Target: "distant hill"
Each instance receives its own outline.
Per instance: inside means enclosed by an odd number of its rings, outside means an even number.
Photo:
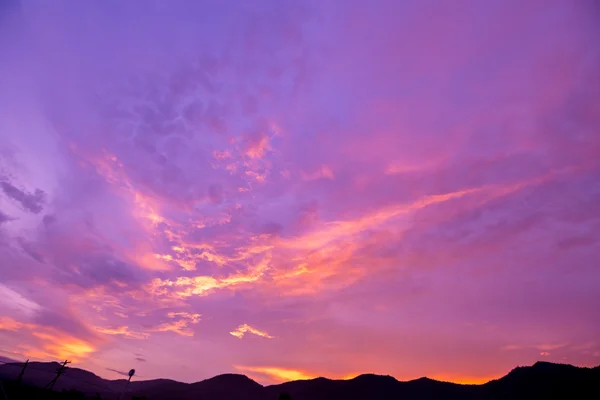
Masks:
[[[401,382],[392,377],[367,374],[348,380],[332,380],[324,378],[289,382],[277,385],[263,386],[244,375],[226,374],[190,384],[164,379],[131,382],[123,399],[142,398],[149,400],[277,400],[282,393],[287,393],[292,400],[307,400],[420,399],[459,399],[463,400],[498,399],[600,399],[600,367],[582,368],[569,365],[539,362],[531,366],[516,368],[502,378],[479,385],[462,385],[423,378],[406,382]],[[76,368],[69,368],[54,386],[57,392],[71,389],[106,400],[117,399],[125,386],[126,380],[105,380],[88,371]],[[60,365],[56,363],[34,363],[28,366],[23,382],[27,385],[42,387],[50,381]],[[0,379],[4,380],[8,389],[15,392],[11,399],[19,399],[18,389],[12,382],[19,374],[20,364],[0,364]],[[57,393],[49,397],[41,397],[37,391],[36,398],[42,400],[46,398],[78,398],[74,393]]]
[[[5,356],[0,355],[0,363],[14,363],[19,362],[15,360]]]

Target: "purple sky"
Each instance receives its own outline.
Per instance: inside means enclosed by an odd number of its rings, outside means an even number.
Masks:
[[[68,360],[108,378],[134,367],[141,377],[196,381],[224,372],[242,372],[263,383],[323,375],[339,379],[368,371],[408,379],[424,376],[463,382],[480,382],[539,359],[590,366],[600,364],[600,9],[593,0],[563,1],[230,0],[21,0],[21,9],[0,7],[0,350],[19,359]]]

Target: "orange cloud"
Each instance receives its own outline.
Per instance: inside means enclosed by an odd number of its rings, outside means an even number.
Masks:
[[[255,171],[249,170],[244,173],[247,175],[247,176],[260,183],[262,183],[266,182],[266,177],[267,179],[266,173],[260,173]]]
[[[242,284],[255,282],[259,280],[269,268],[270,257],[265,257],[262,261],[245,272],[241,272],[224,278],[215,278],[210,276],[180,277],[175,280],[163,280],[156,278],[150,286],[149,290],[153,293],[159,295],[166,295],[172,292],[177,297],[183,298],[198,295],[206,295],[214,290]],[[168,288],[176,288],[172,291]]]
[[[412,203],[403,203],[383,208],[353,220],[328,222],[324,224],[318,229],[303,236],[291,239],[281,240],[277,245],[292,249],[316,249],[322,247],[326,244],[338,239],[356,234],[384,223],[395,217],[409,213],[433,204],[444,202],[483,190],[476,188],[438,195],[425,196],[418,200]]]
[[[184,320],[179,320],[177,321],[164,323],[156,327],[151,329],[154,332],[171,332],[176,333],[183,336],[193,336],[193,332],[188,329],[188,322]]]
[[[13,319],[8,317],[0,317],[0,330],[15,331],[16,331],[20,329],[24,326],[28,326],[30,324],[24,324]]]
[[[45,353],[53,358],[64,359],[69,359],[73,361],[77,361],[83,358],[86,358],[95,351],[95,347],[91,344],[83,340],[64,334],[58,334],[55,332],[51,334],[47,333],[35,332],[31,334],[44,342],[42,346],[44,351],[40,352],[35,350],[32,350],[24,354],[35,358],[39,355]]]
[[[196,269],[196,263],[203,260],[214,263],[220,267],[234,260],[218,253],[213,245],[206,243],[191,243],[184,240],[182,233],[174,230],[166,230],[165,233],[170,241],[177,242],[171,248],[174,254],[156,254],[153,256],[157,259],[178,264],[183,270],[192,271]],[[218,220],[216,224],[226,223],[228,220]],[[203,223],[202,227],[206,226]]]
[[[193,324],[199,323],[201,315],[199,314],[192,314],[185,312],[172,312],[167,315],[167,317],[172,318],[182,317],[178,320],[173,322],[167,322],[160,325],[151,329],[151,331],[156,332],[172,332],[178,334],[182,336],[193,336],[194,334],[192,330],[188,326],[190,323]]]
[[[145,339],[149,337],[148,333],[130,331],[127,326],[121,326],[116,328],[109,328],[95,327],[95,330],[101,333],[109,335],[118,335],[134,339]]]
[[[315,229],[301,236],[277,240],[273,243],[277,252],[276,265],[281,266],[272,274],[277,286],[285,288],[287,294],[296,295],[315,293],[325,288],[336,290],[359,280],[378,265],[386,265],[385,260],[379,260],[373,256],[361,254],[357,259],[358,252],[368,244],[368,240],[361,236],[364,232],[383,227],[388,228],[393,223],[390,234],[377,238],[378,244],[388,241],[396,242],[402,239],[402,234],[409,224],[402,224],[402,219],[423,208],[471,195],[481,195],[475,199],[480,204],[548,180],[551,175],[524,181],[513,185],[492,185],[435,195],[425,196],[411,203],[402,203],[381,208],[354,219],[323,223]],[[297,265],[290,268],[287,260],[298,261]],[[370,265],[369,271],[361,266]]]
[[[87,157],[89,163],[95,167],[97,173],[105,179],[107,183],[111,184],[118,195],[127,201],[131,207],[131,215],[139,224],[138,228],[142,229],[147,237],[143,239],[137,238],[135,246],[123,247],[121,249],[124,255],[130,260],[142,267],[151,270],[170,270],[168,255],[156,255],[153,248],[152,238],[162,231],[161,225],[165,225],[173,229],[177,224],[163,216],[160,211],[160,202],[156,199],[145,194],[137,188],[132,180],[127,174],[123,163],[114,155],[105,151],[99,156],[93,156]]]
[[[288,295],[299,295],[319,292],[326,286],[330,289],[343,287],[357,281],[366,273],[365,269],[353,266],[353,257],[355,253],[361,246],[360,240],[349,240],[333,243],[322,248],[317,251],[308,251],[300,263],[290,270],[277,271],[273,276],[274,281],[277,286],[285,290]],[[376,266],[375,260],[371,260],[366,264]]]
[[[271,150],[270,141],[268,136],[262,136],[259,141],[258,141],[248,148],[245,154],[250,158],[253,159],[263,158],[267,150]]]
[[[425,196],[411,203],[402,203],[382,208],[354,219],[323,223],[316,229],[301,236],[283,239],[273,239],[260,236],[252,238],[249,246],[235,249],[236,255],[228,256],[219,253],[214,245],[206,243],[186,243],[182,234],[172,229],[170,239],[175,242],[172,254],[160,255],[160,258],[172,262],[177,262],[186,270],[193,270],[197,261],[204,260],[213,262],[220,266],[233,263],[246,264],[248,270],[223,277],[209,276],[179,277],[173,280],[154,279],[149,289],[151,293],[183,299],[187,297],[208,295],[216,290],[260,281],[263,276],[268,273],[278,287],[285,288],[286,293],[294,295],[307,294],[325,289],[338,289],[358,281],[368,272],[363,265],[385,265],[385,260],[378,260],[376,256],[362,255],[357,259],[360,250],[369,244],[360,236],[365,232],[394,223],[394,233],[377,239],[379,241],[400,240],[404,229],[408,227],[397,223],[398,218],[403,218],[425,207],[476,194],[483,194],[477,201],[485,202],[497,197],[503,196],[539,181],[539,179],[508,186],[495,185],[452,192],[436,195]],[[255,265],[248,266],[255,255],[262,255],[262,261]],[[277,269],[272,270],[270,266],[272,258],[275,257]],[[193,250],[201,250],[200,254]]]
[[[244,324],[239,326],[233,331],[230,334],[241,339],[243,338],[246,333],[250,333],[258,336],[271,339],[275,337],[270,335],[265,331],[261,331],[246,324]]]
[[[326,287],[330,289],[343,287],[360,279],[367,272],[361,265],[377,265],[381,261],[374,259],[367,259],[353,266],[352,264],[358,250],[366,244],[358,235],[365,231],[387,222],[398,216],[406,214],[423,207],[478,192],[480,188],[445,194],[425,197],[414,203],[402,204],[381,209],[353,220],[331,222],[323,224],[320,228],[299,237],[265,242],[255,238],[258,242],[245,248],[237,249],[238,255],[231,257],[223,257],[223,263],[229,263],[249,260],[254,255],[263,254],[263,261],[243,272],[222,278],[210,276],[182,277],[172,280],[162,280],[158,279],[153,282],[153,292],[159,294],[167,294],[171,292],[181,298],[197,295],[206,295],[215,290],[240,284],[256,282],[269,271],[272,258],[276,255],[278,268],[270,273],[276,285],[286,289],[286,293],[294,295],[313,293]],[[195,245],[185,244],[177,247],[177,252],[184,252],[186,248]],[[298,262],[295,267],[289,268],[289,260]],[[398,239],[398,235],[384,240]],[[205,247],[214,251],[210,246]]]
[[[201,314],[195,314],[184,312],[171,312],[167,314],[169,318],[173,318],[180,317],[187,319],[192,323],[194,323],[194,324],[199,322],[201,318]]]
[[[21,322],[9,317],[0,317],[0,330],[5,330],[19,333],[23,342],[28,335],[36,344],[22,344],[20,347],[24,355],[30,357],[40,359],[68,359],[76,361],[81,359],[86,358],[96,350],[94,345],[87,341],[59,331],[57,329],[31,323]]]
[[[168,263],[164,262],[165,261],[162,257],[158,257],[153,253],[150,245],[143,243],[139,243],[133,251],[125,251],[125,255],[131,260],[141,267],[149,270],[156,271],[161,271],[170,270],[171,268]]]

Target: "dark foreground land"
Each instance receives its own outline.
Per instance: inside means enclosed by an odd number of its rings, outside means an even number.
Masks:
[[[243,375],[227,374],[190,384],[163,379],[132,382],[128,387],[125,380],[105,380],[87,371],[70,367],[60,378],[52,391],[41,388],[52,379],[59,363],[30,363],[21,383],[15,381],[21,368],[19,364],[7,364],[0,366],[0,373],[6,398],[13,400],[47,400],[90,399],[117,400],[126,387],[126,393],[120,400],[278,400],[283,393],[288,394],[290,400],[315,400],[436,399],[600,399],[600,367],[590,368],[580,368],[569,365],[538,362],[532,366],[516,368],[502,378],[480,385],[462,385],[437,381],[426,378],[405,382],[400,382],[390,376],[362,375],[350,380],[331,380],[323,378],[301,381],[293,381],[277,385],[263,386]],[[0,400],[4,395],[0,390]]]

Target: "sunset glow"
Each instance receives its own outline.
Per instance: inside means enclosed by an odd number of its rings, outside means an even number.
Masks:
[[[600,365],[600,8],[592,1],[555,0],[453,1],[335,0],[179,1],[13,0],[0,12],[0,350],[20,360],[65,361],[111,379],[134,367],[144,379],[168,378],[190,383],[228,372],[245,374],[263,384],[319,377],[345,379],[364,373],[391,375],[402,381],[426,377],[461,383],[480,383],[502,376],[516,366],[543,360],[585,366]]]

